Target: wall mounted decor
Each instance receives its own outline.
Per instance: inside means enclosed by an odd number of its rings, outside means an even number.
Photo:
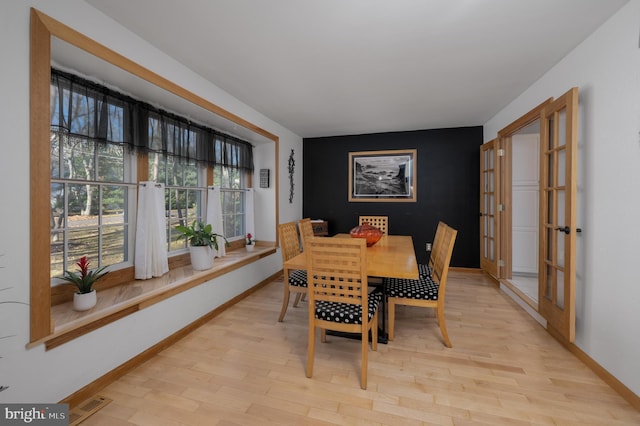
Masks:
[[[416,171],[417,149],[410,150],[394,150],[349,152],[349,202],[416,202]]]
[[[291,149],[291,151],[288,162],[289,176],[290,188],[289,203],[291,204],[293,203],[294,189],[294,172],[295,168],[294,149]]]
[[[269,188],[269,184],[270,184],[269,180],[270,174],[270,170],[268,169],[260,169],[260,188]]]

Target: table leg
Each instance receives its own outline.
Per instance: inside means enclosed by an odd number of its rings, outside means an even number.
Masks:
[[[387,321],[387,307],[388,299],[386,289],[385,279],[383,277],[382,282],[382,291],[383,295],[382,302],[382,329],[378,333],[378,343],[388,344]]]

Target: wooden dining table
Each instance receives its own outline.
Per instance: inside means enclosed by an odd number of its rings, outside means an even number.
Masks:
[[[367,267],[368,275],[372,277],[403,278],[414,279],[418,279],[418,267],[413,242],[411,236],[393,235],[383,235],[381,239],[374,245],[367,248]],[[283,267],[286,282],[290,270],[306,270],[306,254],[302,253],[284,262]],[[352,238],[349,234],[342,233],[336,235],[332,238]]]
[[[367,272],[369,277],[419,279],[418,267],[412,237],[401,235],[383,235],[378,242],[366,250],[367,260]],[[293,270],[306,270],[306,255],[304,252],[288,260],[283,264],[284,280],[285,286],[288,281],[289,272]],[[387,343],[386,322],[386,296],[385,294],[382,318],[382,329],[379,335],[379,343]],[[350,234],[342,233],[333,236],[333,238],[351,238]]]

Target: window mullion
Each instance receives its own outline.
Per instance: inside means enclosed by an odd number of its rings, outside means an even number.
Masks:
[[[68,270],[67,256],[69,247],[68,244],[69,243],[68,239],[69,219],[68,215],[69,197],[69,184],[65,182],[64,187],[64,205],[63,210],[64,224],[62,228],[63,238],[63,262],[62,260],[63,267],[63,271]]]
[[[103,251],[103,236],[104,232],[103,223],[103,190],[104,186],[100,184],[98,187],[98,263],[97,267],[100,267],[104,264],[102,255]]]

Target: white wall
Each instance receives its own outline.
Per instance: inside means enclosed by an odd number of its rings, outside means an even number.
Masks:
[[[579,167],[578,226],[584,230],[578,237],[576,345],[633,391],[640,396],[640,341],[637,337],[637,328],[640,323],[640,280],[637,267],[640,256],[640,135],[640,58],[638,17],[640,13],[640,0],[632,0],[579,46],[503,110],[484,125],[484,140],[488,141],[495,137],[498,131],[551,96],[557,97],[573,86],[579,86]]]
[[[277,159],[281,171],[280,182],[288,181],[287,162],[291,147],[301,156],[302,142],[300,137],[250,108],[173,60],[81,0],[30,0],[2,2],[0,13],[0,53],[3,59],[0,82],[0,127],[2,131],[0,138],[0,232],[0,301],[16,301],[22,304],[0,304],[0,338],[0,366],[0,386],[10,386],[0,394],[0,402],[57,402],[260,281],[281,269],[281,258],[279,253],[164,301],[49,351],[45,351],[43,345],[26,350],[29,335],[29,268],[29,8],[34,7],[187,89],[280,137],[281,148]],[[273,187],[259,194],[266,200],[262,205],[256,225],[268,224],[269,228],[255,231],[259,239],[275,240],[275,208]],[[281,187],[279,205],[281,217],[299,219],[302,213],[301,200],[289,205]],[[263,147],[257,150],[256,167],[274,169],[275,149]],[[296,179],[301,183],[302,163],[296,162]]]

